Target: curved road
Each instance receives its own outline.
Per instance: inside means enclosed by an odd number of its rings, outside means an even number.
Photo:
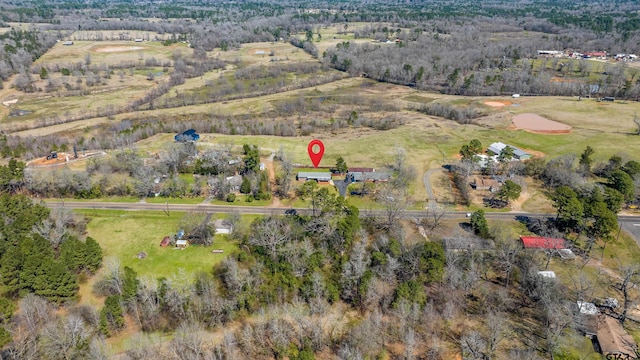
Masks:
[[[423,176],[423,180],[425,189],[427,193],[428,208],[432,209],[437,207],[437,202],[435,196],[433,192],[433,188],[431,187],[430,178],[433,174],[437,172],[443,170],[439,168],[432,168],[434,169],[429,169]]]

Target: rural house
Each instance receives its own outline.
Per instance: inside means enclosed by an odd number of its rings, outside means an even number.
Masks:
[[[172,239],[168,236],[165,236],[162,240],[160,244],[161,247],[166,247],[170,244],[171,240]]]
[[[532,158],[530,154],[520,149],[510,145],[505,144],[501,142],[494,142],[488,147],[487,151],[492,153],[496,155],[499,155],[505,147],[509,147],[513,149],[514,159],[517,160],[524,160]]]
[[[564,249],[566,248],[564,239],[533,236],[519,236],[522,242],[525,249]]]
[[[313,180],[319,182],[329,182],[331,179],[331,173],[329,172],[299,172],[296,176],[296,180],[300,181],[304,181]]]
[[[500,186],[499,182],[497,180],[485,178],[483,177],[475,177],[471,185],[475,190],[482,191],[487,191],[494,192],[499,190]]]
[[[219,219],[214,222],[215,234],[229,234],[233,231],[233,227],[230,222],[227,221],[227,220]]]
[[[391,174],[384,172],[353,172],[349,171],[347,175],[346,179],[351,182],[386,182],[391,178]]]

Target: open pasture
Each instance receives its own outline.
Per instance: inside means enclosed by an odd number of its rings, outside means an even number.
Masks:
[[[287,42],[278,41],[274,42],[264,42],[243,44],[237,49],[229,49],[227,52],[220,49],[216,49],[209,54],[212,56],[217,57],[222,60],[230,62],[237,62],[245,66],[250,65],[261,64],[266,65],[270,63],[287,61],[291,62],[302,61],[314,61],[315,59],[303,50],[294,46]]]
[[[208,247],[200,246],[188,246],[185,250],[180,250],[173,247],[160,247],[159,245],[164,236],[170,236],[180,230],[180,222],[186,213],[176,212],[165,213],[144,211],[138,212],[91,210],[84,210],[79,212],[90,219],[87,228],[88,234],[99,242],[103,250],[104,258],[115,257],[121,262],[122,266],[129,266],[141,276],[147,275],[154,278],[175,276],[181,268],[186,273],[195,273],[201,271],[211,271],[212,267],[221,261],[236,249],[236,245],[229,240],[226,235],[215,235],[213,245]],[[225,251],[221,254],[212,254],[211,249],[220,249]],[[142,260],[136,256],[142,251],[148,255]]]
[[[187,55],[193,51],[185,44],[179,43],[165,46],[158,42],[142,41],[144,42],[124,41],[73,41],[73,45],[64,45],[65,41],[60,41],[34,63],[34,66],[84,62],[89,55],[91,64],[101,65],[100,64],[114,65],[124,62],[135,62],[142,61],[146,58],[154,57],[161,62],[170,60],[174,51],[179,51]]]

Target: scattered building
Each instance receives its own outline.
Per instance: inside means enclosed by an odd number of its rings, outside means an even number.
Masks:
[[[225,220],[219,219],[214,222],[215,234],[230,234],[233,230],[233,226],[229,222]]]
[[[196,130],[192,129],[188,129],[174,136],[174,140],[178,142],[194,142],[200,139],[200,135],[196,133]]]
[[[589,58],[606,59],[607,55],[607,52],[605,51],[593,51],[591,52],[585,52],[582,57],[585,58]]]
[[[188,245],[188,243],[186,239],[181,239],[176,241],[176,247],[182,249],[186,248]]]
[[[524,160],[532,158],[530,154],[516,147],[499,142],[494,142],[488,147],[487,151],[496,155],[499,155],[504,148],[509,147],[513,149],[514,159],[517,160]]]
[[[524,248],[529,249],[564,249],[566,248],[564,239],[533,236],[520,236],[520,238],[523,243]]]
[[[347,181],[352,182],[387,182],[391,178],[391,174],[384,172],[352,172],[348,172],[346,177]]]
[[[551,279],[555,279],[556,277],[556,275],[554,271],[538,271],[538,275],[544,278]]]
[[[313,180],[319,182],[327,182],[331,181],[331,173],[329,172],[299,172],[296,176],[296,180],[300,181],[304,181]]]
[[[500,186],[499,182],[497,180],[485,178],[483,177],[475,177],[471,185],[475,190],[482,191],[487,191],[494,192],[499,190]]]
[[[626,359],[624,360],[638,359],[637,353],[638,349],[638,345],[633,338],[622,326],[618,320],[608,316],[601,314],[597,316],[597,328],[596,341],[598,348],[595,349],[600,351],[607,359]]]
[[[243,181],[243,177],[240,175],[233,175],[235,176],[230,176],[225,178],[225,180],[229,185],[231,187],[231,191],[235,192],[239,192]]]
[[[559,256],[564,260],[572,260],[576,258],[576,255],[569,249],[559,249],[558,252]]]
[[[538,50],[537,53],[539,56],[548,57],[561,57],[565,55],[564,51],[558,50]]]
[[[349,173],[358,172],[363,172],[367,173],[369,172],[373,172],[377,171],[373,168],[359,167],[352,167],[348,168],[348,170]]]
[[[169,246],[171,242],[171,238],[169,236],[165,236],[162,240],[160,244],[161,247],[165,247]]]

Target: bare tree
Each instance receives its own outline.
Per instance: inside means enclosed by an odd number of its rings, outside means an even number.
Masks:
[[[425,216],[418,220],[418,224],[422,226],[430,233],[435,232],[442,224],[443,218],[446,213],[443,207],[437,206],[428,206],[425,211]]]
[[[518,242],[514,241],[514,237],[510,230],[499,227],[494,227],[493,231],[495,242],[495,257],[494,264],[496,268],[504,273],[505,279],[505,287],[509,287],[510,278],[514,267],[516,266],[516,261],[522,250],[522,246]]]
[[[89,341],[90,336],[90,332],[83,319],[75,315],[71,315],[63,319],[48,323],[43,327],[42,332],[41,345],[44,352],[47,356],[52,358],[67,359],[82,358],[87,356],[87,349],[86,345]]]
[[[136,333],[127,341],[126,359],[131,360],[143,360],[152,358],[160,352],[162,345],[162,340],[158,334]]]
[[[487,330],[486,335],[486,339],[488,346],[488,356],[490,359],[494,359],[500,343],[510,335],[510,326],[508,320],[507,314],[493,311],[490,311],[486,317],[486,326]]]
[[[291,240],[291,230],[287,220],[279,217],[271,216],[264,219],[259,220],[254,224],[252,233],[249,239],[249,243],[253,245],[263,247],[266,249],[273,260],[277,260],[278,248],[279,248]]]
[[[625,320],[626,320],[628,311],[635,299],[635,298],[632,294],[632,290],[636,285],[640,283],[640,265],[635,265],[624,266],[620,267],[621,281],[616,287],[617,289],[622,292],[623,298],[623,302],[622,312],[620,313],[618,318],[621,324],[624,324]]]
[[[173,340],[169,343],[168,347],[171,359],[186,360],[195,360],[204,359],[207,349],[211,346],[207,342],[207,334],[203,326],[197,323],[183,322],[178,328],[175,333]]]

